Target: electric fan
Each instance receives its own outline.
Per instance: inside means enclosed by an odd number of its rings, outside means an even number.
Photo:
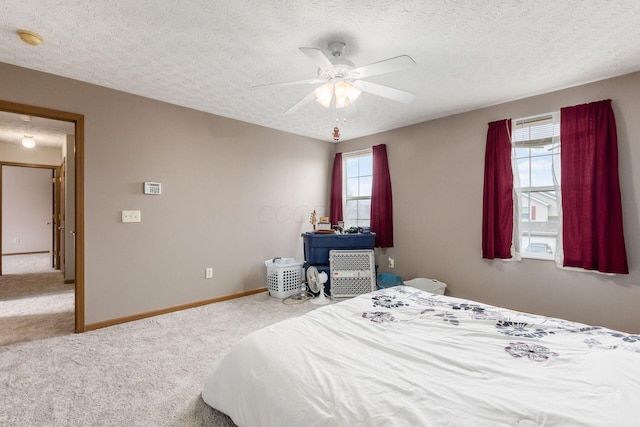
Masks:
[[[307,270],[306,274],[307,276],[307,284],[311,292],[318,293],[317,297],[311,300],[311,303],[319,305],[327,304],[329,301],[326,297],[324,291],[324,285],[328,280],[328,275],[324,272],[319,273],[316,267],[310,266]]]

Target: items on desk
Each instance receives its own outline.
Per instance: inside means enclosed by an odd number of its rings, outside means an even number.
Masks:
[[[329,217],[320,217],[320,220],[317,225],[317,231],[332,231],[331,222],[330,224]]]
[[[316,212],[317,211],[313,210],[310,215],[310,223],[312,224],[314,232],[316,230],[316,226],[317,218]]]

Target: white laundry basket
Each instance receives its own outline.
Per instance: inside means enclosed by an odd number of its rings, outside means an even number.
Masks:
[[[285,258],[277,257],[273,259],[264,261],[267,269],[266,283],[269,290],[269,294],[273,297],[282,299],[300,292],[301,288],[301,284],[303,277],[303,262],[296,262],[294,258]]]
[[[435,294],[443,295],[445,291],[447,285],[446,284],[435,279],[421,278],[416,278],[404,281],[405,285],[414,287],[415,288]]]

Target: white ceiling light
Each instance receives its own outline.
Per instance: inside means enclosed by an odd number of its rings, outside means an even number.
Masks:
[[[317,102],[329,109],[331,102],[335,94],[335,108],[344,108],[352,104],[360,96],[361,91],[341,78],[334,84],[328,82],[317,88],[316,88],[314,92]]]
[[[33,136],[28,136],[26,134],[22,140],[22,145],[27,148],[34,148],[36,144],[36,142]]]
[[[324,107],[329,108],[333,97],[334,91],[333,85],[328,82],[315,89],[314,93],[316,98],[317,102],[324,106]]]
[[[334,88],[336,99],[336,108],[343,108],[353,103],[361,95],[361,91],[352,85],[348,83],[343,80],[336,82]]]

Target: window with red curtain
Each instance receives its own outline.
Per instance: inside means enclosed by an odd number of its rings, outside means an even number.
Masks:
[[[382,144],[373,147],[373,170],[370,219],[371,231],[376,233],[375,246],[383,248],[393,247],[393,217],[392,194],[391,180],[389,171],[386,145]]]
[[[511,159],[511,119],[503,120],[489,123],[486,143],[484,181],[482,239],[482,257],[489,259],[507,259],[512,258],[511,250],[513,233],[513,173]]]
[[[343,221],[343,198],[342,194],[343,182],[342,174],[343,168],[343,164],[342,153],[336,153],[333,166],[330,199],[330,221],[332,225],[337,225],[339,221]]]
[[[616,124],[610,100],[605,100],[561,109],[561,180],[562,194],[564,266],[575,267],[603,272],[628,274],[628,268],[623,231],[621,199],[618,171],[618,157]]]
[[[561,109],[560,114],[561,177],[560,181],[562,214],[562,258],[564,267],[573,267],[607,273],[629,274],[623,230],[622,208],[618,169],[617,131],[610,99]],[[485,156],[482,243],[483,257],[507,259],[512,257],[511,251],[514,225],[513,180],[513,171],[511,163],[510,119],[489,123]]]
[[[372,147],[372,156],[373,164],[371,193],[370,226],[371,231],[376,233],[376,239],[375,246],[384,248],[393,247],[393,214],[391,180],[389,170],[387,152],[385,144]],[[330,199],[330,218],[332,225],[343,219],[343,196],[342,192],[343,184],[343,154],[337,153],[334,160]]]
[[[343,192],[343,216],[345,227],[349,228],[354,227],[370,227],[372,181],[373,177],[373,156],[371,148],[354,152],[347,153],[343,155],[343,181],[344,185]]]

